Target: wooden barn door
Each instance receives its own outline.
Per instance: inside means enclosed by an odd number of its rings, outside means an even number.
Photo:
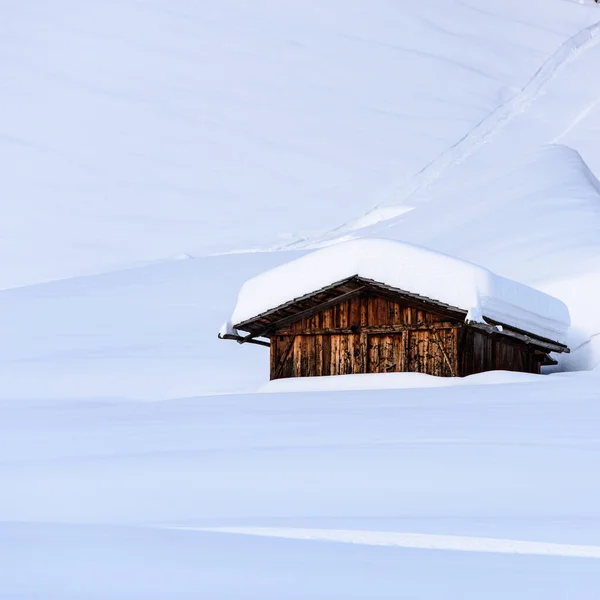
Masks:
[[[367,334],[367,373],[405,372],[417,372],[440,376],[456,376],[458,369],[456,357],[456,333],[454,329],[443,329],[434,331],[422,329],[386,334]]]
[[[391,334],[368,334],[367,339],[367,373],[373,373],[400,372],[405,370],[404,353],[404,339],[405,333],[395,333]]]
[[[407,371],[447,377],[458,375],[457,348],[457,334],[455,329],[439,329],[437,330],[408,331],[406,366]]]

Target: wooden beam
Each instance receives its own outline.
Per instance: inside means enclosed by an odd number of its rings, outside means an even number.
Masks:
[[[428,331],[432,329],[445,330],[462,329],[463,323],[455,325],[443,325],[439,326],[433,325],[426,326],[422,325],[407,325],[357,326],[346,328],[317,328],[289,329],[276,329],[277,335],[328,335],[359,334],[363,333],[372,334],[399,333],[407,331]]]
[[[524,334],[516,332],[504,326],[500,329],[495,325],[490,325],[482,323],[472,322],[468,322],[467,326],[484,331],[490,334],[503,335],[517,340],[523,343],[537,347],[546,349],[557,352],[569,352],[569,349],[565,346],[561,344],[544,340]]]
[[[541,366],[554,366],[558,364],[558,361],[551,357],[547,354],[542,354],[544,355],[539,355],[539,361]]]
[[[268,332],[273,332],[277,331],[279,333],[281,328],[292,323],[312,315],[317,312],[324,310],[360,294],[364,289],[364,285],[351,291],[301,311],[297,312],[289,317],[285,317],[271,324],[258,333],[252,334],[254,338],[263,336]],[[297,332],[292,333],[297,334]]]
[[[437,343],[439,348],[443,355],[443,357],[450,371],[451,376],[454,377],[456,376],[452,363],[448,355],[445,347],[438,335],[438,330],[432,327],[430,330],[433,340]]]
[[[511,337],[515,337],[516,336],[511,334],[518,334],[529,340],[531,345],[537,345],[546,348],[551,348],[553,351],[561,353],[570,353],[570,349],[565,345],[543,337],[531,334],[530,332],[490,319],[484,315],[484,317],[486,324],[497,329],[496,333],[505,333]],[[499,327],[504,331],[498,331]]]
[[[347,285],[351,283],[354,285],[362,285],[359,281],[358,275],[354,275],[335,282],[318,290],[293,299],[279,306],[266,311],[250,319],[248,319],[235,325],[235,328],[239,330],[248,330],[248,326],[255,328],[257,321],[263,320],[267,320],[274,315],[290,307],[294,310],[293,306],[301,303],[305,300],[312,298],[317,295],[325,294],[327,295],[332,293],[336,294],[334,297],[337,297],[337,289],[341,285]]]
[[[360,352],[360,373],[367,373],[368,369],[368,337],[366,331],[363,329],[360,334],[359,342]]]
[[[270,347],[270,343],[262,340],[253,339],[255,337],[251,335],[247,336],[242,336],[231,334],[227,334],[223,335],[219,334],[218,337],[219,339],[228,340],[232,340],[236,341],[240,344],[248,343],[268,347]]]
[[[462,320],[467,313],[467,311],[403,290],[397,289],[369,279],[355,275],[331,284],[308,294],[291,300],[281,305],[235,325],[235,329],[262,333],[268,330],[265,321],[269,322],[271,326],[281,327],[286,324],[285,320],[289,314],[290,322],[305,316],[310,316],[314,312],[336,304],[353,296],[358,290],[371,292],[379,296],[386,297],[395,301],[401,301],[421,310],[428,310],[449,318]],[[316,298],[321,298],[315,306],[315,311],[310,307],[292,314],[298,306],[314,302]],[[325,306],[323,298],[332,303]],[[279,318],[283,313],[283,319]],[[341,290],[343,294],[338,295]]]
[[[291,336],[287,346],[280,356],[279,361],[270,378],[273,380],[278,379],[289,356],[293,347],[295,339],[295,336]]]

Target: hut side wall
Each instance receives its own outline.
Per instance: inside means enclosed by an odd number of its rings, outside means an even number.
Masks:
[[[516,371],[539,374],[541,365],[544,355],[530,346],[516,342],[512,342],[504,336],[490,335],[474,329],[465,327],[464,332],[461,337],[459,352],[460,360],[460,375],[464,376],[494,370]]]
[[[403,303],[377,296],[367,295],[351,299],[302,319],[271,335],[271,379],[312,376],[410,371],[443,376],[459,376],[458,348],[460,324],[444,316]]]

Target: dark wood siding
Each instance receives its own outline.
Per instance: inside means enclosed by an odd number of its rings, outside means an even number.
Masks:
[[[365,295],[350,299],[292,323],[276,332],[271,338],[271,378],[298,377],[366,373],[398,372],[407,370],[445,376],[458,375],[457,347],[458,333],[460,325],[444,316],[418,308],[406,303],[372,295]]]
[[[441,315],[412,307],[406,303],[398,302],[381,297],[369,296],[362,296],[343,301],[334,306],[318,312],[309,317],[302,318],[285,328],[286,332],[300,332],[308,330],[329,329],[348,329],[354,327],[366,327],[412,325],[446,324],[451,326],[454,322]]]
[[[417,330],[408,332],[406,371],[424,373],[441,376],[459,376],[458,356],[457,352],[458,328],[434,328],[430,330]]]
[[[301,377],[350,374],[365,372],[361,366],[360,334],[346,334],[342,335],[330,334],[306,335],[276,335],[271,340],[271,369],[272,379],[291,377]]]
[[[392,334],[375,334],[367,335],[367,350],[368,354],[367,363],[367,372],[372,373],[377,373],[396,372],[404,370],[404,345],[405,333],[394,333]]]
[[[545,354],[534,347],[500,334],[493,334],[470,327],[435,310],[427,311],[403,301],[399,301],[371,294],[364,294],[344,301],[291,323],[271,335],[271,379],[364,373],[417,372],[440,376],[464,376],[491,370],[505,370],[538,373]]]
[[[529,345],[511,341],[510,339],[500,335],[493,335],[471,328],[465,327],[459,351],[461,376],[464,376],[494,370],[518,371],[532,373],[540,373],[540,367],[545,355]]]

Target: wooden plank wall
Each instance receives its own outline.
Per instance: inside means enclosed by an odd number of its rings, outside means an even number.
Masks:
[[[271,369],[272,379],[282,378],[348,374],[364,372],[360,367],[360,335],[353,334],[329,335],[276,335],[271,338]],[[291,345],[289,355],[285,356],[286,350]]]
[[[376,373],[410,371],[442,376],[464,376],[496,369],[539,373],[542,355],[533,348],[498,335],[493,335],[467,327],[442,315],[381,297],[364,296],[354,298],[295,322],[271,336],[271,378],[301,377],[363,373]]]
[[[460,359],[460,376],[465,376],[482,372],[494,370],[516,371],[539,374],[543,355],[530,346],[511,341],[504,337],[496,335],[492,335],[470,328],[466,328],[459,351]]]
[[[450,321],[444,317],[424,310],[420,310],[402,303],[375,296],[363,296],[350,299],[339,304],[291,324],[287,330],[292,331],[300,331],[309,329],[361,327],[369,326],[404,325],[430,324]]]
[[[425,373],[440,376],[459,376],[458,349],[458,343],[459,329],[444,329],[440,328],[432,331],[408,331],[408,354],[406,371]]]
[[[271,378],[350,374],[370,372],[375,373],[411,370],[445,376],[456,375],[458,371],[457,349],[458,331],[455,324],[445,317],[381,297],[365,296],[348,300],[337,305],[300,320],[281,330],[271,337]],[[381,331],[393,327],[399,328],[406,327],[419,328],[419,331]],[[426,328],[435,328],[434,332]],[[374,328],[379,331],[369,332]]]

